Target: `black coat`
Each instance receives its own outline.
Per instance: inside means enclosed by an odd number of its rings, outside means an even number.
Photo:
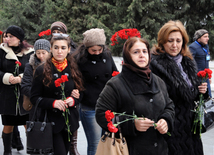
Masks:
[[[152,79],[151,85],[147,85],[138,74],[123,66],[122,72],[118,75],[110,79],[101,93],[96,106],[96,119],[99,125],[104,129],[108,131],[107,126],[107,122],[105,116],[105,111],[110,110],[113,112],[117,112],[124,113],[132,115],[133,111],[139,118],[143,116],[152,120],[157,121],[162,118],[166,120],[169,128],[169,132],[171,132],[173,128],[174,116],[174,105],[172,101],[168,96],[167,90],[164,82],[160,78],[155,75],[151,73],[150,76]],[[140,132],[136,130],[135,126],[133,121],[128,121],[121,124],[121,127],[123,135],[126,138],[130,155],[166,155],[168,151],[167,145],[162,134],[161,134],[151,126],[146,132]],[[120,117],[120,121],[126,119],[126,117]]]
[[[169,95],[169,96],[173,101],[175,105],[175,117],[174,130],[171,134],[172,136],[167,139],[168,144],[169,148],[169,155],[203,155],[203,150],[202,143],[199,135],[197,133],[196,135],[191,132],[192,127],[194,118],[194,113],[190,110],[193,110],[195,105],[194,104],[194,100],[197,100],[199,93],[198,89],[199,81],[197,77],[197,68],[194,60],[192,60],[188,57],[183,57],[182,61],[181,63],[184,71],[188,76],[193,86],[191,89],[183,78],[180,70],[174,60],[170,59],[165,53],[158,55],[153,55],[150,67],[153,73],[159,76],[166,83]]]
[[[0,49],[0,101],[1,99],[0,106],[0,114],[11,115],[17,115],[18,113],[22,115],[26,114],[26,111],[22,108],[23,98],[22,93],[20,93],[20,84],[15,84],[18,86],[18,90],[20,94],[19,101],[19,105],[16,104],[16,100],[17,100],[14,92],[15,90],[15,85],[9,83],[9,77],[14,74],[15,68],[15,62],[17,61],[21,62],[21,66],[19,68],[19,76],[23,78],[23,73],[25,68],[25,64],[28,63],[31,54],[32,54],[34,50],[35,49],[31,48],[28,50],[23,51],[23,53],[21,53],[15,54],[12,48],[8,47],[7,44],[1,44]]]
[[[82,98],[81,103],[83,106],[89,108],[90,110],[94,110],[95,108],[96,102],[98,98],[100,93],[104,87],[106,83],[112,76],[113,71],[117,71],[116,65],[115,64],[111,55],[106,53],[102,53],[94,59],[94,58],[89,55],[85,59],[85,61],[81,62],[78,63],[78,65],[83,77],[85,91],[83,93],[81,97]]]
[[[74,82],[71,76],[70,67],[69,69],[70,64],[68,62],[68,66],[61,72],[57,71],[57,70],[53,64],[51,65],[52,75],[53,78],[49,87],[45,86],[43,83],[44,76],[43,73],[43,69],[44,65],[38,66],[35,72],[33,81],[31,89],[31,103],[35,105],[37,100],[41,97],[42,99],[39,104],[39,106],[42,110],[40,118],[41,121],[45,120],[44,119],[44,114],[46,109],[47,111],[47,116],[49,121],[55,123],[53,130],[54,133],[58,133],[66,128],[65,122],[64,118],[62,114],[63,112],[55,108],[53,108],[53,103],[55,100],[62,99],[61,91],[61,87],[56,87],[54,83],[55,80],[61,77],[61,75],[68,75],[68,80],[70,81],[65,82],[65,96],[67,97],[71,96],[72,89],[76,89]],[[79,117],[78,112],[75,106],[69,108],[70,113],[69,118],[70,128],[71,132],[73,132],[77,130],[79,126]],[[74,98],[75,102],[75,105],[77,105],[79,100]]]

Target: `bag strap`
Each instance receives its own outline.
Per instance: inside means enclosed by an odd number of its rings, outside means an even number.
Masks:
[[[31,121],[34,121],[35,119],[35,117],[37,110],[39,104],[42,99],[42,97],[39,97],[36,102],[36,103],[33,115]]]

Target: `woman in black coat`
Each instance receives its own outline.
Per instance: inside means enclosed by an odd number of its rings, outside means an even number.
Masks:
[[[110,51],[105,44],[106,40],[106,35],[105,37],[104,29],[94,28],[96,29],[90,29],[83,33],[84,38],[83,40],[83,44],[79,46],[77,50],[74,54],[77,60],[79,68],[83,76],[84,85],[85,91],[81,95],[80,112],[80,116],[83,127],[86,135],[88,146],[87,151],[87,155],[93,155],[96,153],[96,149],[101,135],[101,129],[97,123],[95,119],[95,108],[96,102],[100,94],[106,83],[112,76],[113,71],[118,71],[112,57]]]
[[[70,113],[69,117],[69,121],[70,129],[71,133],[77,130],[79,126],[79,117],[78,112],[75,106],[78,104],[78,99],[71,97],[71,93],[73,89],[83,90],[82,82],[81,78],[81,74],[78,70],[77,63],[76,65],[74,58],[70,54],[70,42],[68,34],[56,34],[52,37],[51,44],[51,56],[47,60],[45,64],[38,67],[35,72],[32,86],[31,91],[31,102],[35,105],[38,99],[41,99],[38,106],[42,109],[40,117],[41,122],[44,118],[45,110],[47,113],[47,117],[50,122],[54,122],[55,124],[53,127],[53,137],[54,155],[67,155],[70,145],[68,137],[68,133],[71,139],[71,135],[68,132],[63,115],[63,111],[65,111],[67,107]],[[63,100],[62,97],[62,91],[61,87],[56,87],[55,81],[63,76],[62,75],[66,75],[68,79],[65,83],[64,92],[67,99]]]
[[[7,28],[6,32],[7,38],[7,43],[1,44],[0,49],[0,76],[1,80],[0,85],[0,97],[1,101],[0,103],[1,109],[0,107],[0,112],[2,119],[2,123],[4,126],[2,136],[4,147],[4,155],[11,155],[11,141],[13,129],[13,126],[18,125],[25,125],[28,118],[27,114],[22,107],[23,98],[20,89],[20,85],[23,75],[25,65],[28,61],[30,56],[33,52],[32,46],[27,43],[24,39],[24,31],[19,27],[14,25]]]
[[[187,46],[189,38],[185,29],[183,25],[180,21],[168,21],[160,30],[158,34],[158,45],[153,46],[153,53],[150,68],[154,74],[158,75],[162,80],[166,83],[169,96],[173,101],[175,105],[175,116],[174,131],[170,134],[173,136],[167,138],[169,149],[169,155],[203,155],[203,148],[201,139],[199,134],[193,134],[192,129],[194,118],[194,113],[191,111],[194,110],[195,105],[194,101],[196,101],[200,93],[205,93],[207,88],[207,82],[200,85],[199,81],[197,77],[197,69],[196,64]]]
[[[124,45],[123,54],[124,63],[122,68],[122,72],[117,76],[110,79],[101,93],[97,101],[96,110],[96,119],[99,125],[107,131],[107,122],[105,116],[105,111],[110,110],[113,112],[117,112],[121,113],[126,112],[126,114],[132,115],[134,113],[140,118],[133,121],[127,121],[121,124],[121,128],[123,136],[125,136],[127,142],[130,155],[166,155],[168,152],[168,148],[163,135],[168,132],[172,132],[174,119],[174,105],[172,101],[168,96],[167,90],[164,82],[160,78],[153,74],[149,68],[150,62],[150,55],[149,46],[148,42],[140,38],[135,37],[128,39]],[[120,122],[128,118],[126,117],[120,117]],[[154,128],[154,123],[156,123],[158,127]]]

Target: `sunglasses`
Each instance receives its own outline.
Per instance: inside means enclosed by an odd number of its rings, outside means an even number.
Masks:
[[[56,33],[51,34],[54,36],[52,37],[62,37],[66,38],[70,36],[68,34]]]

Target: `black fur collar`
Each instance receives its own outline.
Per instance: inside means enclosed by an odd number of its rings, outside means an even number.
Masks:
[[[183,57],[182,61],[181,63],[184,71],[188,76],[193,86],[192,88],[189,87],[187,83],[183,78],[181,74],[181,72],[176,63],[171,59],[164,53],[165,54],[156,55],[152,55],[151,68],[152,72],[156,74],[161,78],[164,80],[167,85],[170,96],[172,99],[176,99],[191,102],[197,97],[198,93],[198,89],[199,81],[197,77],[197,69],[195,61],[190,59],[189,57]]]

